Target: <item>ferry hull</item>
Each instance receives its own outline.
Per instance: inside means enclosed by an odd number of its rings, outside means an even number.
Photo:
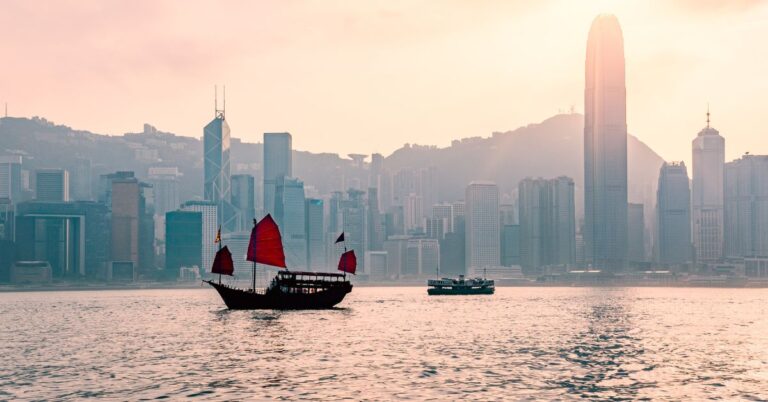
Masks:
[[[429,288],[428,291],[428,295],[489,295],[494,294],[495,290],[494,288],[468,288],[464,289],[438,288]]]
[[[299,294],[285,293],[276,288],[270,289],[265,293],[256,293],[244,290],[232,288],[212,281],[203,281],[215,288],[229,309],[236,310],[275,309],[283,310],[328,309],[333,307],[342,301],[347,293],[351,292],[353,286],[348,282],[309,294]]]

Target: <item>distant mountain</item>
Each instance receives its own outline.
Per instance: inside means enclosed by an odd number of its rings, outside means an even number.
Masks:
[[[486,138],[476,137],[453,141],[451,146],[444,148],[430,146],[406,145],[387,157],[385,164],[392,172],[407,167],[419,167],[436,166],[438,173],[440,198],[446,200],[463,199],[466,184],[473,180],[490,180],[499,184],[502,195],[511,193],[521,180],[527,177],[538,177],[551,178],[563,175],[573,178],[577,188],[577,204],[581,204],[583,180],[583,114],[560,114],[541,122],[505,132],[496,132]],[[659,169],[664,160],[636,137],[630,135],[628,142],[629,197],[631,202],[650,202],[654,197]]]
[[[491,180],[499,184],[502,195],[511,193],[520,180],[528,176],[541,177],[571,176],[577,184],[577,204],[580,204],[583,179],[583,116],[578,114],[564,114],[508,132],[497,132],[486,138],[476,137],[453,141],[451,146],[444,148],[430,146],[406,145],[385,159],[385,166],[392,174],[403,168],[436,166],[438,173],[439,200],[463,200],[466,184],[473,180]],[[58,167],[74,169],[76,158],[90,159],[93,165],[92,172],[94,179],[100,174],[123,170],[134,170],[139,178],[146,178],[150,166],[178,166],[183,175],[180,184],[180,195],[183,200],[202,196],[202,143],[199,138],[184,137],[160,131],[147,124],[141,133],[127,133],[122,136],[106,136],[54,124],[42,118],[20,118],[0,118],[0,154],[15,153],[25,155],[24,168],[31,171],[37,168]],[[364,169],[335,154],[294,151],[294,174],[321,194],[340,189],[357,179],[364,185],[368,175]],[[629,151],[630,201],[637,202],[652,200],[662,159],[647,146],[630,135]],[[260,175],[262,160],[262,144],[244,143],[233,137],[231,149],[232,171]]]

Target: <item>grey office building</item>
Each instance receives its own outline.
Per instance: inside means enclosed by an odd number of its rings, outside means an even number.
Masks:
[[[659,262],[663,264],[683,264],[691,261],[692,254],[690,212],[690,197],[689,180],[686,167],[683,162],[663,163],[660,170],[657,193],[657,223],[656,250]]]
[[[253,220],[256,216],[255,207],[255,181],[253,176],[246,174],[240,174],[238,175],[233,175],[231,180],[232,186],[231,201],[237,215],[237,219],[235,223],[235,231],[246,231],[251,229]]]
[[[50,202],[65,202],[70,200],[69,183],[69,172],[63,169],[37,169],[35,176],[36,181],[35,185],[36,195],[36,200]]]
[[[727,258],[762,257],[768,256],[768,155],[747,155],[725,164],[725,252]]]
[[[278,181],[281,177],[292,177],[292,140],[291,133],[265,133],[264,136],[263,153],[264,151],[263,160],[264,164],[263,171],[263,198],[264,202],[263,207],[266,213],[274,214],[275,210],[275,198],[276,188]]]

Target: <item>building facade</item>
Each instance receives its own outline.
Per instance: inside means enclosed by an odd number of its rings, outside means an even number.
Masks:
[[[627,252],[627,209],[628,205],[627,170],[627,138],[625,68],[622,32],[615,15],[599,15],[592,24],[587,44],[585,92],[584,162],[585,222],[583,232],[585,244],[585,258],[594,268],[611,271],[619,271],[625,269]]]
[[[292,138],[291,133],[264,133],[263,142],[263,159],[264,163],[263,172],[263,207],[266,213],[274,214],[275,208],[275,197],[277,182],[282,177],[292,177]]]
[[[465,219],[465,255],[467,272],[474,272],[485,267],[494,267],[500,265],[500,245],[499,192],[496,184],[489,182],[471,182],[466,189],[465,200],[466,204]]]
[[[724,191],[725,141],[718,131],[709,126],[708,120],[707,127],[700,131],[697,137],[692,140],[692,233],[696,262],[710,262],[719,260],[723,257],[724,247]]]
[[[686,165],[682,162],[663,163],[660,171],[657,192],[657,234],[656,239],[657,261],[663,264],[684,264],[691,261],[692,255],[690,208],[690,197],[689,180]]]

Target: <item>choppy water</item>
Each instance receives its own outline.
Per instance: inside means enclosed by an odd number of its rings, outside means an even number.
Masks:
[[[500,288],[494,296],[452,297],[427,297],[423,288],[356,288],[336,310],[317,312],[227,311],[212,289],[17,293],[0,294],[0,399],[78,399],[93,397],[127,400],[195,397],[201,399],[256,399],[449,400],[462,399],[495,400],[596,398],[601,399],[768,399],[768,290],[731,289],[617,288]]]

